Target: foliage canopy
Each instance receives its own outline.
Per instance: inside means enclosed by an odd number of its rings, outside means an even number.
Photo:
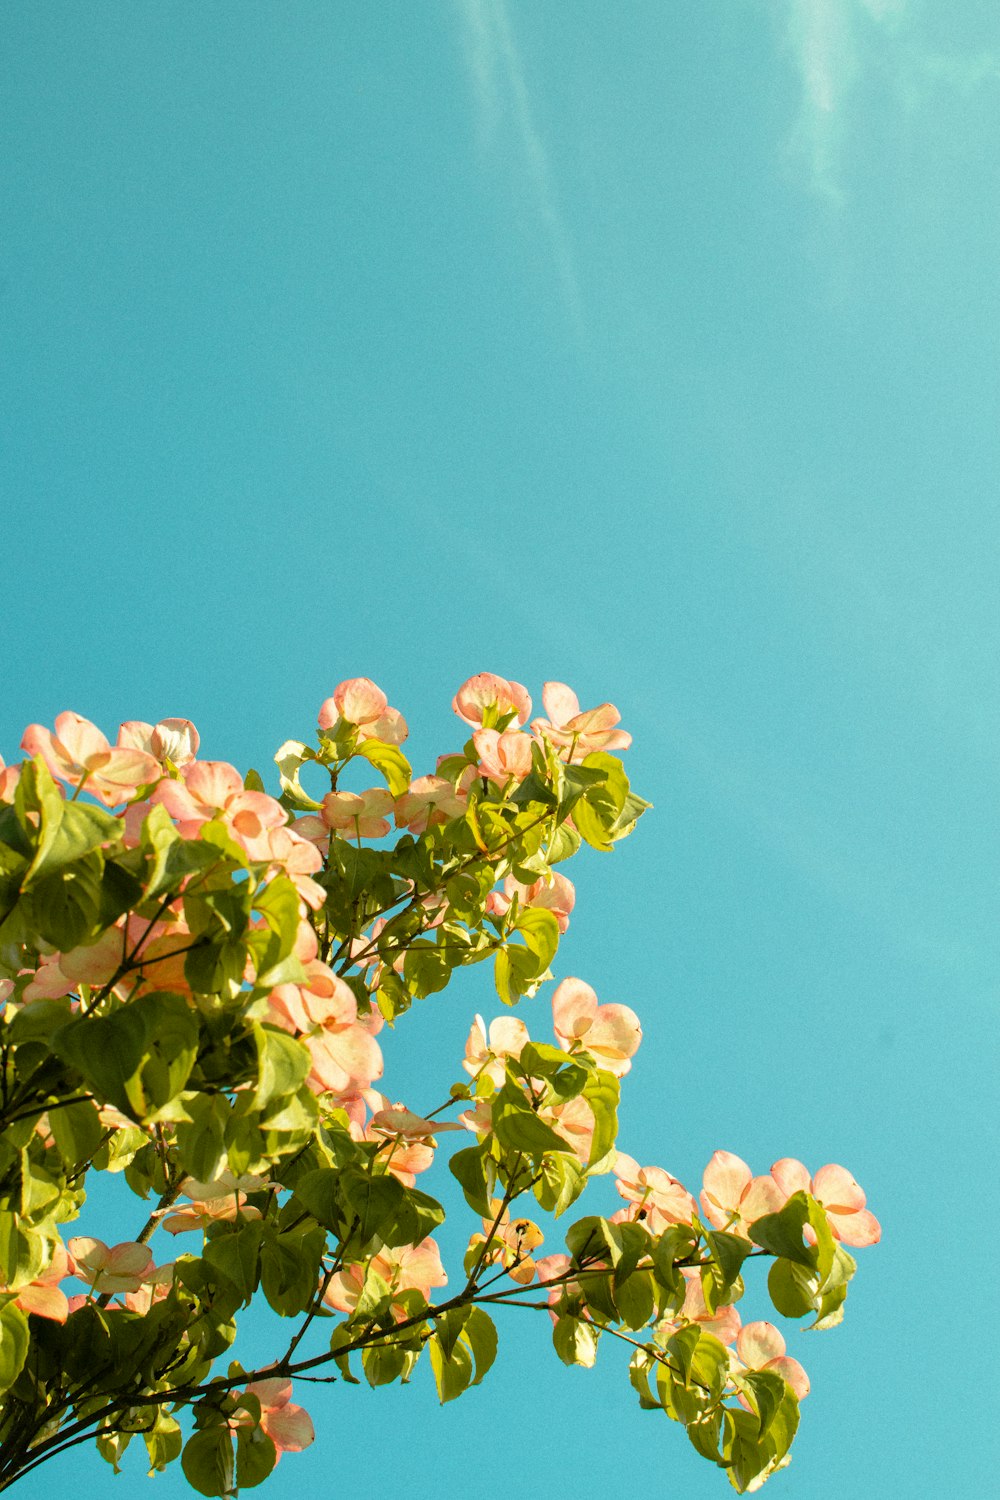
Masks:
[[[603,1340],[624,1342],[639,1404],[666,1413],[742,1493],[786,1465],[809,1380],[771,1321],[741,1319],[745,1263],[769,1259],[768,1293],[776,1313],[826,1329],[839,1322],[855,1262],[846,1247],[875,1243],[880,1229],[848,1171],[784,1159],[760,1176],[731,1153],[714,1152],[698,1200],[660,1166],[643,1166],[616,1148],[619,1089],[642,1038],[635,1012],[566,977],[552,993],[554,1041],[535,1039],[513,1012],[470,1029],[460,1076],[423,1115],[379,1092],[381,1027],[414,1024],[413,1003],[444,989],[458,968],[489,962],[498,999],[509,1008],[547,983],[575,898],[561,867],[584,843],[606,853],[631,832],[648,805],[633,793],[618,754],[631,743],[610,703],[585,712],[565,684],[546,683],[542,719],[521,685],[483,672],[462,685],[452,705],[471,737],[416,779],[402,750],[407,724],[369,679],[345,680],[321,707],[315,744],[288,740],[276,754],[281,796],[268,795],[258,773],[198,758],[199,736],[187,720],[123,724],[116,744],[73,712],[25,732],[26,760],[0,771],[0,1322],[0,1488],[85,1439],[113,1466],[140,1436],[154,1472],[177,1459],[197,1492],[222,1497],[263,1482],[280,1456],[313,1440],[312,1421],[292,1397],[292,1381],[407,1382],[423,1359],[445,1403],[484,1379],[497,1353],[496,1308],[525,1303],[551,1317],[555,1353],[567,1364],[592,1365]],[[455,1145],[448,1163],[475,1221],[459,1277],[448,1278],[434,1237],[445,1211],[416,1181],[433,1163],[440,1136]],[[146,1204],[133,1240],[64,1234],[86,1205],[98,1173]],[[232,1358],[239,1316],[261,1298],[291,1326],[284,1349],[252,1371]],[[600,1174],[613,1174],[623,1207],[556,1224]],[[159,1232],[184,1248],[157,1263],[149,1244]],[[302,782],[307,767],[331,789],[314,798]],[[536,1254],[553,1232],[565,1248]],[[381,784],[349,792],[350,777]]]

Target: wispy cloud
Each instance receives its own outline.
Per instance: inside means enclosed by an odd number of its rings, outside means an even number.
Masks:
[[[549,155],[535,118],[521,57],[512,29],[505,0],[455,0],[460,21],[463,47],[477,110],[480,141],[485,150],[503,129],[512,135],[517,145],[526,187],[547,239],[565,306],[577,332],[583,334],[582,300],[570,240],[559,205]]]
[[[846,202],[843,156],[851,125],[857,85],[866,73],[878,68],[900,100],[911,108],[918,106],[932,84],[970,91],[989,79],[1000,79],[1000,45],[971,54],[944,55],[921,46],[910,0],[776,0],[782,39],[798,73],[801,90],[799,113],[786,143],[790,158],[804,168],[810,188],[834,208]]]

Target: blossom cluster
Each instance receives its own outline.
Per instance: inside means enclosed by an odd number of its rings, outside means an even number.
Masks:
[[[451,704],[469,738],[417,777],[402,754],[408,723],[370,678],[344,679],[318,709],[316,747],[288,740],[277,753],[280,796],[226,762],[200,758],[200,734],[187,718],[123,722],[115,742],[73,711],[24,732],[22,765],[0,766],[0,798],[27,913],[4,952],[0,999],[13,1048],[48,1036],[68,1092],[14,1093],[38,1104],[18,1173],[56,1184],[25,1232],[25,1258],[2,1271],[1,1306],[68,1331],[83,1308],[101,1325],[176,1312],[207,1287],[198,1317],[231,1298],[213,1334],[221,1349],[259,1286],[281,1315],[337,1316],[372,1385],[405,1377],[428,1343],[442,1400],[466,1386],[491,1345],[467,1307],[434,1310],[433,1295],[450,1282],[433,1230],[444,1210],[415,1184],[433,1167],[442,1136],[460,1144],[450,1164],[481,1224],[469,1238],[464,1267],[470,1307],[482,1277],[544,1289],[562,1358],[588,1365],[612,1314],[649,1341],[627,1340],[660,1362],[679,1337],[714,1339],[724,1366],[724,1394],[755,1414],[753,1372],[804,1398],[810,1381],[772,1322],[742,1319],[740,1272],[724,1275],[719,1253],[809,1257],[810,1247],[875,1245],[882,1230],[848,1170],[782,1158],[759,1176],[736,1154],[715,1151],[696,1196],[669,1172],[617,1150],[617,1099],[643,1041],[639,1017],[627,1003],[603,1001],[583,978],[565,977],[551,991],[552,1041],[536,1042],[519,1015],[473,1019],[449,1099],[423,1114],[382,1091],[384,1027],[447,983],[455,966],[492,959],[498,997],[510,1006],[554,977],[549,967],[575,910],[575,886],[556,865],[585,841],[602,850],[629,832],[643,808],[614,756],[632,743],[612,703],[584,709],[566,683],[546,682],[539,717],[523,684],[484,671],[463,682]],[[193,1484],[264,1439],[276,1458],[313,1440],[283,1365],[244,1379],[237,1366],[223,1386],[206,1384],[198,1429],[185,1451]],[[79,1211],[78,1180],[93,1166],[121,1174],[139,1196],[160,1195],[137,1239],[113,1244],[58,1228]],[[599,1175],[612,1178],[622,1205],[599,1222],[608,1256],[540,1252],[547,1230],[518,1207],[526,1194],[557,1217]],[[608,1247],[624,1247],[649,1284],[626,1315],[596,1277],[622,1280]],[[805,1203],[801,1245],[766,1237],[761,1225]],[[663,1409],[695,1429],[708,1418],[667,1392]],[[198,1363],[186,1330],[174,1360],[206,1378],[214,1355]],[[184,1249],[159,1265],[146,1242],[160,1229]],[[762,1426],[755,1483],[785,1460],[768,1452]],[[347,789],[340,778],[375,771],[385,784]],[[654,1298],[659,1244],[676,1256]],[[45,871],[64,813],[66,856]],[[329,779],[318,797],[302,786],[302,774]],[[802,1271],[808,1301],[824,1278]],[[113,1038],[106,1062],[96,1036]],[[75,878],[80,900],[63,899]]]

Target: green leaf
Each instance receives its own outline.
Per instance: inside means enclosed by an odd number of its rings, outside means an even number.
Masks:
[[[508,941],[506,946],[496,951],[494,963],[494,974],[497,993],[504,1004],[513,1005],[523,995],[533,994],[548,971],[548,966],[558,947],[559,933],[557,920],[549,911],[527,907],[519,913],[515,933],[524,940],[518,943]]]
[[[369,1385],[375,1387],[390,1384],[402,1376],[407,1366],[407,1351],[398,1344],[370,1344],[362,1350],[362,1368]]]
[[[595,811],[590,802],[581,799],[574,808],[573,817],[576,829],[586,843],[600,852],[611,852],[614,842],[608,831],[608,825]]]
[[[143,821],[140,842],[140,849],[145,859],[144,887],[148,898],[161,896],[167,891],[178,890],[185,877],[195,872],[205,870],[218,861],[218,851],[198,841],[182,839],[163,804],[154,804]]]
[[[818,1287],[818,1278],[814,1272],[785,1258],[778,1258],[771,1267],[768,1276],[768,1289],[773,1305],[783,1317],[800,1318],[814,1309]]]
[[[14,1014],[7,1024],[5,1040],[19,1047],[24,1043],[34,1041],[43,1041],[48,1049],[53,1035],[75,1017],[69,996],[54,1000],[39,999],[32,1002],[23,1009]]]
[[[580,849],[582,841],[580,834],[567,823],[563,822],[556,829],[549,842],[547,854],[550,865],[554,865],[574,856]]]
[[[720,1467],[726,1467],[726,1461],[720,1453],[720,1440],[723,1428],[723,1411],[718,1408],[713,1411],[701,1414],[698,1420],[687,1425],[685,1430],[689,1440],[699,1454]]]
[[[558,1317],[553,1329],[552,1338],[557,1355],[565,1365],[580,1365],[587,1368],[593,1367],[596,1360],[598,1337],[597,1331],[590,1322],[571,1316]]]
[[[788,1388],[784,1379],[773,1371],[761,1370],[747,1370],[741,1374],[740,1379],[743,1391],[750,1401],[759,1418],[759,1434],[762,1439],[767,1435],[783,1401]]]
[[[636,823],[643,814],[654,805],[630,791],[626,797],[621,811],[611,826],[610,833],[615,841],[627,836],[632,832]]]
[[[527,906],[522,908],[517,919],[515,930],[523,939],[526,946],[535,956],[537,969],[540,972],[547,969],[558,948],[560,936],[558,922],[554,914],[544,909]]]
[[[271,1307],[282,1316],[296,1316],[310,1305],[317,1288],[321,1258],[325,1250],[326,1236],[321,1228],[313,1228],[305,1232],[279,1233],[268,1224],[261,1248],[261,1283],[264,1294]]]
[[[780,1407],[769,1425],[768,1438],[770,1449],[773,1455],[772,1462],[779,1463],[788,1451],[798,1428],[799,1420],[799,1401],[792,1389],[786,1385]]]
[[[615,1228],[604,1218],[591,1215],[576,1221],[567,1231],[565,1240],[571,1256],[579,1264],[596,1260],[609,1262],[614,1268],[621,1258],[621,1241],[615,1232]]]
[[[357,745],[354,753],[368,761],[384,778],[393,797],[400,797],[408,791],[412,777],[412,770],[410,764],[398,747],[375,740],[365,740]]]
[[[306,762],[316,760],[315,754],[301,741],[289,740],[284,743],[275,754],[274,759],[278,767],[283,799],[288,806],[298,810],[315,811],[320,809],[322,804],[307,794],[300,783],[300,775],[302,767]]]
[[[682,1329],[668,1340],[667,1349],[673,1368],[661,1365],[657,1372],[657,1384],[661,1401],[668,1415],[686,1425],[703,1420],[707,1411],[721,1400],[729,1372],[729,1356],[725,1347],[717,1338],[692,1326]]]
[[[391,1232],[393,1224],[404,1204],[405,1191],[399,1180],[387,1172],[377,1176],[349,1167],[340,1176],[340,1192],[345,1205],[358,1222],[354,1232],[364,1245],[377,1236],[384,1240]]]
[[[116,1475],[121,1472],[120,1461],[135,1434],[102,1430],[97,1433],[95,1439],[95,1445],[99,1455],[108,1463],[112,1465]]]
[[[419,938],[411,944],[405,954],[403,971],[405,981],[417,998],[423,998],[444,989],[450,980],[453,969],[448,956],[435,943]]]
[[[36,851],[23,883],[26,888],[43,877],[59,871],[120,837],[124,825],[122,820],[99,808],[87,803],[63,801],[54,781],[40,757],[36,756],[31,763],[35,769],[35,789],[40,808],[41,819]],[[31,774],[25,765],[22,780]]]
[[[810,1329],[820,1331],[836,1326],[843,1320],[845,1303],[847,1294],[847,1280],[830,1285],[825,1285],[821,1290],[816,1308],[817,1316],[813,1323],[809,1325]]]
[[[392,1221],[385,1224],[378,1235],[390,1248],[420,1243],[444,1221],[445,1213],[440,1203],[429,1195],[415,1188],[405,1189],[400,1206]]]
[[[181,1458],[182,1469],[189,1483],[200,1494],[211,1497],[227,1497],[234,1494],[235,1471],[232,1440],[228,1429],[222,1426],[204,1427],[195,1432],[184,1446]]]
[[[585,758],[582,768],[603,773],[600,782],[591,785],[573,808],[573,819],[580,834],[593,848],[608,852],[616,841],[630,832],[645,805],[640,798],[631,798],[628,779],[621,762],[614,756],[597,751]]]
[[[428,1341],[430,1359],[440,1402],[444,1404],[460,1396],[473,1382],[473,1359],[469,1347],[461,1341],[455,1342],[449,1354],[445,1352],[440,1334],[435,1332]]]
[[[614,1301],[623,1325],[629,1329],[636,1330],[644,1327],[651,1317],[654,1309],[654,1291],[651,1273],[647,1271],[635,1271],[620,1283],[616,1279],[613,1291]]]
[[[751,1488],[757,1489],[755,1481],[759,1481],[770,1461],[769,1444],[759,1438],[758,1420],[754,1414],[726,1409],[725,1418],[726,1436],[723,1446],[723,1453],[729,1472],[730,1481],[740,1494]]]
[[[726,1284],[731,1285],[739,1276],[743,1263],[752,1250],[752,1244],[742,1237],[723,1231],[705,1231],[705,1239],[709,1249],[717,1263]]]
[[[493,1364],[497,1353],[498,1341],[495,1325],[487,1313],[481,1308],[473,1306],[469,1308],[462,1335],[464,1341],[468,1343],[475,1361],[475,1373],[472,1383],[479,1384]]]
[[[525,1078],[545,1078],[553,1082],[560,1097],[564,1099],[575,1097],[583,1090],[588,1074],[586,1068],[577,1063],[565,1052],[550,1044],[526,1042],[517,1060],[520,1071]]]
[[[277,1460],[277,1452],[274,1442],[260,1427],[250,1428],[240,1427],[236,1436],[236,1477],[238,1490],[252,1488],[263,1482],[271,1473]]]
[[[525,1153],[537,1161],[544,1153],[552,1151],[565,1152],[568,1148],[567,1142],[537,1116],[520,1090],[507,1082],[494,1100],[492,1111],[492,1128],[501,1144],[508,1150]]]
[[[155,992],[129,1002],[107,1017],[87,1016],[76,1019],[54,1036],[52,1046],[58,1056],[80,1070],[98,1095],[140,1122],[154,1117],[184,1089],[196,1060],[199,1034],[197,1020],[187,1001],[179,995]]]
[[[49,943],[65,952],[84,944],[94,934],[101,904],[103,861],[99,853],[95,853],[40,877],[32,887],[30,907],[39,935]]]
[[[225,1146],[226,1128],[231,1114],[226,1096],[197,1093],[188,1098],[185,1103],[185,1111],[189,1118],[180,1120],[176,1124],[177,1146],[181,1162],[188,1173],[199,1181],[211,1181],[221,1169]]]
[[[290,953],[294,947],[298,935],[299,921],[299,895],[292,881],[280,873],[259,889],[253,898],[252,907],[264,918],[269,930],[280,939],[280,948],[273,961]]]
[[[464,1327],[470,1308],[466,1306],[451,1309],[436,1318],[434,1332],[445,1360],[451,1359],[454,1347]]]
[[[631,1358],[629,1368],[630,1383],[638,1395],[640,1408],[644,1410],[660,1409],[660,1401],[653,1397],[649,1382],[649,1376],[654,1362],[644,1349],[636,1349]]]
[[[620,1084],[616,1077],[603,1069],[599,1069],[588,1078],[582,1094],[593,1111],[595,1126],[588,1164],[593,1165],[601,1161],[615,1146],[618,1128],[617,1111],[620,1095]]]
[[[96,1105],[88,1100],[79,1103],[50,1107],[48,1117],[49,1127],[58,1149],[68,1167],[73,1168],[89,1160],[97,1149],[104,1132]]]
[[[295,1200],[323,1227],[339,1235],[344,1229],[345,1212],[339,1189],[341,1172],[333,1168],[321,1167],[307,1172],[294,1183]]]
[[[135,873],[122,862],[105,858],[102,876],[98,908],[97,926],[102,933],[117,922],[120,917],[140,903],[144,894],[144,886]],[[131,850],[126,858],[134,860],[134,854]]]
[[[149,1432],[143,1433],[143,1439],[146,1446],[150,1464],[149,1475],[163,1470],[180,1455],[183,1444],[183,1437],[179,1423],[173,1418],[165,1414],[161,1408],[157,1415],[155,1427]]]
[[[0,1391],[7,1390],[17,1378],[25,1364],[29,1346],[29,1325],[25,1314],[14,1302],[7,1302],[0,1310]]]
[[[750,1239],[771,1253],[818,1271],[821,1278],[825,1278],[832,1265],[834,1257],[834,1241],[825,1212],[817,1201],[804,1191],[798,1191],[791,1196],[779,1212],[763,1216],[755,1221],[749,1228]],[[808,1222],[816,1236],[816,1245],[806,1245],[803,1241],[803,1228]]]
[[[510,799],[515,805],[524,806],[534,803],[547,807],[555,808],[560,800],[536,768],[529,773],[512,792]]]
[[[296,1092],[310,1071],[311,1061],[308,1050],[305,1045],[284,1031],[257,1023],[253,1027],[258,1056],[258,1081],[254,1096],[254,1108],[263,1109],[274,1100]]]
[[[330,1344],[331,1352],[343,1379],[354,1386],[361,1383],[351,1371],[349,1361],[349,1352],[338,1352],[345,1346],[350,1344],[355,1336],[354,1332],[345,1322],[334,1327],[331,1337]]]
[[[547,1154],[543,1159],[540,1178],[533,1188],[536,1198],[542,1208],[558,1217],[580,1196],[588,1180],[586,1169],[575,1156],[567,1152]]]
[[[461,1186],[467,1202],[474,1212],[484,1217],[489,1216],[490,1208],[491,1185],[486,1180],[483,1150],[477,1146],[470,1146],[453,1154],[449,1162],[450,1170]]]
[[[235,1230],[229,1223],[215,1231],[203,1248],[203,1258],[212,1268],[226,1278],[239,1294],[246,1305],[250,1302],[259,1282],[260,1249],[265,1227],[262,1220],[254,1220]]]
[[[722,1459],[728,1468],[731,1482],[739,1493],[757,1489],[763,1481],[787,1462],[786,1456],[798,1426],[798,1403],[792,1391],[786,1386],[779,1406],[770,1418],[766,1433],[762,1436],[760,1420],[755,1413],[727,1409],[725,1413],[725,1430]]]

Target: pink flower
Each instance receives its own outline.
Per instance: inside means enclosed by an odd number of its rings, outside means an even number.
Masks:
[[[184,838],[195,836],[203,823],[221,817],[239,840],[247,846],[261,837],[266,829],[282,827],[286,821],[286,812],[277,800],[264,793],[246,790],[239,772],[229,763],[209,761],[193,761],[182,767],[181,780],[164,779],[157,787],[151,799],[154,803],[162,803],[178,824],[179,831]]]
[[[614,1169],[617,1189],[622,1198],[636,1207],[629,1217],[641,1220],[653,1235],[659,1235],[672,1223],[689,1224],[696,1211],[695,1200],[681,1183],[658,1166],[640,1167],[636,1159],[618,1151]]]
[[[595,1128],[595,1119],[592,1107],[581,1094],[572,1099],[542,1107],[539,1111],[539,1118],[561,1136],[567,1149],[575,1154],[580,1163],[586,1166],[590,1160]]]
[[[293,824],[289,825],[289,830],[294,831],[297,836],[305,839],[323,854],[329,849],[330,828],[321,816],[314,814],[306,814],[296,818]]]
[[[251,859],[271,861],[272,867],[271,874],[276,869],[283,871],[293,883],[302,901],[313,910],[320,910],[326,898],[326,890],[311,876],[322,868],[322,855],[315,843],[298,832],[295,826],[267,826],[253,839],[244,837],[240,840]]]
[[[89,1237],[76,1237],[68,1241],[68,1250],[74,1261],[74,1274],[91,1284],[93,1290],[102,1294],[135,1291],[147,1280],[153,1268],[153,1257],[145,1245],[135,1242],[122,1242],[110,1248],[101,1240]]]
[[[459,689],[451,705],[458,717],[471,726],[501,729],[520,726],[527,722],[531,712],[531,699],[523,685],[489,673],[479,673],[468,679]]]
[[[416,1175],[426,1170],[433,1163],[436,1133],[463,1130],[461,1125],[449,1122],[438,1122],[416,1115],[400,1103],[392,1104],[387,1097],[368,1090],[367,1097],[376,1107],[363,1137],[378,1142],[385,1148],[385,1154],[380,1156],[390,1172],[406,1186],[412,1187]]]
[[[64,1324],[70,1310],[68,1298],[58,1284],[74,1271],[65,1246],[57,1239],[48,1267],[29,1284],[21,1288],[14,1297],[13,1301],[25,1311]],[[0,1288],[0,1292],[7,1292],[7,1288]]]
[[[270,1186],[262,1179],[248,1175],[237,1178],[227,1170],[209,1182],[200,1182],[192,1178],[186,1178],[182,1190],[183,1196],[192,1201],[174,1208],[161,1222],[161,1227],[173,1235],[208,1226],[213,1222],[258,1219],[262,1216],[257,1208],[247,1204],[247,1191],[261,1191]]]
[[[155,1303],[162,1301],[167,1297],[173,1284],[174,1272],[174,1263],[170,1262],[156,1268],[147,1276],[142,1286],[133,1291],[124,1294],[124,1303],[129,1310],[145,1315]]]
[[[168,761],[179,768],[194,760],[200,743],[200,737],[194,725],[188,719],[172,718],[160,721],[155,726],[142,721],[129,721],[121,724],[117,740],[119,747],[136,749],[151,755],[161,766]]]
[[[417,1115],[400,1102],[391,1105],[386,1096],[379,1095],[380,1107],[375,1110],[369,1123],[369,1131],[386,1136],[414,1140],[425,1140],[441,1132],[453,1131],[461,1128],[452,1123],[436,1121]]]
[[[560,933],[565,933],[569,925],[571,912],[575,903],[575,888],[570,880],[557,872],[551,872],[548,877],[541,877],[528,887],[509,876],[504,881],[503,892],[491,892],[487,899],[486,908],[491,914],[501,917],[506,915],[515,894],[522,907],[528,906],[550,911],[556,918]]]
[[[787,1356],[785,1340],[777,1328],[767,1321],[756,1321],[744,1325],[737,1336],[735,1356],[730,1355],[731,1366],[738,1372],[743,1369],[765,1371],[770,1371],[782,1377],[800,1401],[809,1394],[810,1384],[807,1374],[799,1362]],[[741,1393],[737,1399],[749,1410],[750,1404]]]
[[[429,1302],[431,1288],[446,1285],[448,1279],[443,1267],[437,1245],[430,1237],[416,1245],[382,1249],[370,1262],[371,1269],[386,1283],[392,1293],[416,1289]],[[356,1307],[364,1284],[366,1267],[362,1264],[355,1264],[332,1276],[323,1295],[323,1301],[337,1310],[348,1313]],[[404,1308],[398,1305],[393,1309],[398,1320],[407,1315]]]
[[[416,836],[434,824],[443,824],[465,813],[465,802],[444,778],[428,775],[415,779],[408,792],[396,799],[394,813],[397,828],[407,828]]]
[[[311,1444],[315,1436],[313,1424],[307,1412],[301,1407],[291,1402],[292,1382],[278,1377],[248,1383],[243,1394],[256,1397],[260,1404],[260,1427],[273,1442],[278,1460],[285,1451],[299,1452]],[[235,1426],[243,1425],[237,1417]]]
[[[630,1070],[630,1060],[640,1045],[642,1033],[638,1018],[629,1007],[618,1004],[599,1005],[596,994],[590,986],[576,978],[566,978],[557,988],[552,997],[555,1036],[564,1050],[572,1051],[582,1046],[595,1057],[600,1065],[620,1078]]]
[[[23,994],[24,1001],[57,998],[76,990],[81,983],[100,986],[108,982],[120,967],[128,947],[128,938],[120,925],[106,929],[95,942],[43,958]]]
[[[714,1227],[746,1237],[749,1226],[759,1218],[776,1211],[782,1206],[781,1194],[772,1176],[753,1177],[747,1164],[733,1153],[717,1150],[713,1155],[704,1173],[704,1185],[700,1198],[703,1214]]]
[[[480,759],[479,771],[502,789],[511,781],[519,783],[530,773],[532,766],[532,741],[530,736],[520,730],[510,730],[503,732],[490,728],[482,728],[473,733],[473,742]]]
[[[112,748],[108,740],[92,723],[73,712],[67,711],[57,715],[54,735],[38,723],[28,726],[21,743],[29,755],[40,754],[53,776],[73,786],[83,785],[108,807],[128,801],[140,786],[158,780],[163,772],[156,760],[142,750],[129,748]]]
[[[527,1028],[520,1019],[510,1016],[502,1017],[491,1021],[488,1036],[483,1018],[477,1015],[470,1030],[462,1066],[473,1078],[482,1074],[489,1077],[497,1088],[501,1087],[505,1079],[505,1063],[507,1058],[518,1058],[523,1048],[530,1040]]]
[[[582,758],[591,752],[627,749],[631,743],[631,735],[613,727],[620,722],[620,714],[613,704],[605,703],[581,713],[578,698],[567,685],[559,682],[546,682],[543,687],[543,703],[550,718],[533,720],[532,729],[547,738],[552,744],[569,750],[569,759]]]
[[[378,838],[388,833],[391,826],[384,815],[393,808],[393,797],[386,788],[372,788],[358,794],[342,791],[331,791],[322,800],[322,818],[325,825],[334,830],[348,830],[353,837]]]
[[[547,1300],[551,1320],[554,1325],[558,1320],[560,1305],[571,1302],[582,1297],[580,1284],[572,1280],[550,1285],[558,1278],[564,1276],[571,1268],[572,1263],[569,1256],[559,1253],[535,1259],[535,1270],[542,1288],[548,1288]],[[578,1307],[579,1315],[589,1319],[588,1311]]]
[[[305,964],[308,979],[306,985],[283,984],[275,987],[270,996],[271,1020],[280,1027],[303,1038],[312,1058],[312,1069],[308,1082],[314,1092],[347,1093],[366,1088],[383,1073],[382,1054],[369,1029],[358,1017],[356,999],[349,985],[318,959]]]
[[[366,678],[343,680],[335,690],[332,698],[325,700],[319,712],[319,723],[321,728],[331,728],[339,717],[349,723],[359,726],[376,722],[387,709],[387,696],[374,682]]]
[[[835,1164],[829,1164],[820,1168],[811,1181],[806,1167],[796,1159],[785,1157],[772,1165],[771,1175],[779,1188],[783,1203],[795,1192],[801,1190],[811,1194],[823,1207],[834,1238],[853,1247],[864,1247],[877,1243],[881,1237],[881,1227],[878,1220],[867,1210],[865,1193],[847,1169]]]
[[[21,770],[21,765],[6,766],[1,756],[0,759],[0,803],[13,803],[17,785],[20,778]]]
[[[726,1344],[732,1343],[740,1331],[741,1319],[736,1306],[728,1305],[718,1308],[714,1314],[710,1312],[706,1304],[698,1270],[685,1268],[681,1271],[685,1279],[685,1295],[682,1307],[676,1316],[661,1320],[657,1325],[657,1330],[666,1339],[687,1324],[694,1323]]]
[[[405,719],[397,710],[388,706],[386,695],[369,678],[346,679],[339,684],[331,698],[325,700],[319,711],[318,720],[320,729],[335,730],[340,721],[355,726],[358,741],[371,739],[398,746],[407,738],[408,730]]]

